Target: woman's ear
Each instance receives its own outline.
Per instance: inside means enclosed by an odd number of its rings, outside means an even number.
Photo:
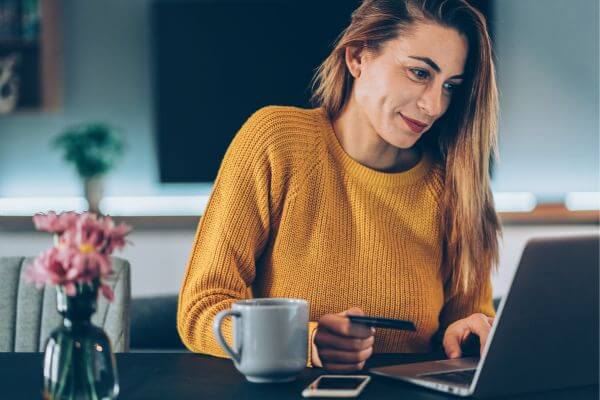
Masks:
[[[364,48],[358,48],[349,46],[345,48],[345,61],[348,69],[351,74],[355,79],[359,77],[361,72],[363,57],[363,52]]]

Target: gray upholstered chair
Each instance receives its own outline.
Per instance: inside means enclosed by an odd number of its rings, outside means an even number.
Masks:
[[[34,352],[43,351],[46,339],[52,330],[62,322],[62,318],[56,308],[56,289],[51,285],[38,290],[35,285],[27,283],[24,278],[26,267],[34,259],[22,257],[0,257],[0,352]],[[97,311],[92,317],[92,322],[96,325],[102,327],[110,338],[114,352],[129,352],[130,311],[130,267],[128,261],[113,257],[114,276],[108,283],[114,291],[115,295],[113,302],[109,302],[99,294]]]

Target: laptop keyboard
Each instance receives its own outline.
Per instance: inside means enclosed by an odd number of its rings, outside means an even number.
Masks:
[[[468,370],[464,370],[447,372],[439,373],[432,373],[419,376],[423,378],[433,379],[444,382],[454,384],[466,385],[470,385],[475,375],[476,369],[470,369]]]

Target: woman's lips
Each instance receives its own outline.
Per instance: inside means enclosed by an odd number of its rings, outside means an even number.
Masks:
[[[429,125],[418,122],[407,117],[406,117],[401,113],[399,113],[403,119],[412,131],[416,133],[420,133]]]

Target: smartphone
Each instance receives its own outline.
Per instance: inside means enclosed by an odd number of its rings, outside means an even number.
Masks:
[[[302,391],[302,397],[356,397],[359,395],[370,380],[370,376],[364,375],[321,375]]]

